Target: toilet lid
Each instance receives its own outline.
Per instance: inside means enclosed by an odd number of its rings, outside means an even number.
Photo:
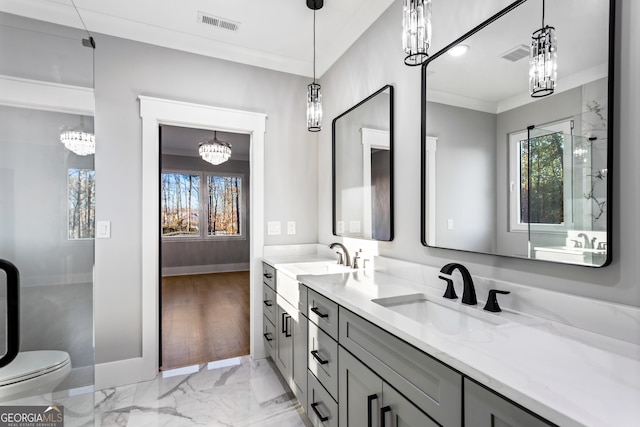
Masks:
[[[0,369],[0,387],[37,377],[59,369],[70,363],[70,359],[69,354],[63,351],[47,350],[35,351],[19,352],[15,359],[8,365]]]

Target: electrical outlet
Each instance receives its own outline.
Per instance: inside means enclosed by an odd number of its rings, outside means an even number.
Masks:
[[[448,219],[447,224],[447,229],[449,230],[453,230],[454,226],[453,221],[453,219]]]
[[[269,221],[267,224],[267,231],[268,235],[280,235],[281,233],[281,222],[279,221]]]
[[[344,221],[337,221],[336,228],[336,233],[339,234],[343,234],[344,232]]]
[[[349,221],[349,232],[352,233],[359,233],[361,230],[361,222],[357,220],[351,220],[353,221]]]
[[[290,235],[295,235],[296,233],[296,222],[294,221],[288,221],[287,224],[287,234]]]

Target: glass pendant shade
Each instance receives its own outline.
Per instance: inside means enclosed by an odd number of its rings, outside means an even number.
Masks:
[[[83,156],[91,155],[95,153],[95,138],[94,134],[80,130],[65,130],[60,133],[60,140],[67,149],[78,155]]]
[[[214,139],[201,142],[199,146],[199,154],[203,160],[214,165],[218,165],[227,161],[231,155],[231,147],[229,143],[217,139],[217,136],[214,135]]]
[[[404,51],[407,55],[404,60],[405,65],[416,66],[422,64],[428,57],[428,51],[431,41],[432,30],[431,17],[431,0],[403,0],[403,33],[402,38]]]
[[[307,126],[309,131],[313,132],[317,132],[321,130],[322,114],[322,101],[321,86],[315,82],[307,85]]]
[[[556,86],[557,78],[557,44],[554,27],[545,26],[533,33],[530,51],[529,89],[532,97],[543,97],[553,94]]]

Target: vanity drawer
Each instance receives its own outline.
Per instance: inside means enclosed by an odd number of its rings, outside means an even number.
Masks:
[[[317,325],[335,340],[338,340],[338,305],[334,302],[312,290],[313,289],[308,289],[308,307],[307,316],[309,320]]]
[[[263,262],[263,282],[275,290],[275,281],[276,275],[274,267],[271,266]]]
[[[276,292],[271,288],[267,285],[263,283],[263,310],[264,316],[270,320],[272,324],[276,324]]]
[[[322,386],[311,372],[308,372],[308,406],[306,409],[307,415],[314,427],[338,427],[338,405]]]
[[[317,378],[335,400],[338,398],[338,344],[326,333],[313,323],[309,323],[308,328],[308,368]]]
[[[263,335],[265,350],[269,356],[273,359],[274,356],[276,337],[274,324],[270,321],[266,314],[263,318]]]
[[[349,311],[341,307],[339,332],[340,344],[431,417],[442,426],[460,426],[462,422],[461,410],[462,404],[462,376],[458,373],[425,353]]]

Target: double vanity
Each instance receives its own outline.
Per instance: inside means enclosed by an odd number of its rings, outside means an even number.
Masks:
[[[633,425],[640,417],[640,346],[506,308],[496,313],[483,309],[487,296],[484,288],[478,290],[478,304],[461,304],[463,289],[456,271],[439,279],[437,270],[422,283],[374,269],[352,269],[320,255],[266,256],[263,266],[263,313],[265,347],[313,424],[317,426],[535,426],[620,426]],[[453,279],[459,299],[443,298],[448,278]],[[514,290],[508,295],[497,295],[509,307],[522,297]]]

